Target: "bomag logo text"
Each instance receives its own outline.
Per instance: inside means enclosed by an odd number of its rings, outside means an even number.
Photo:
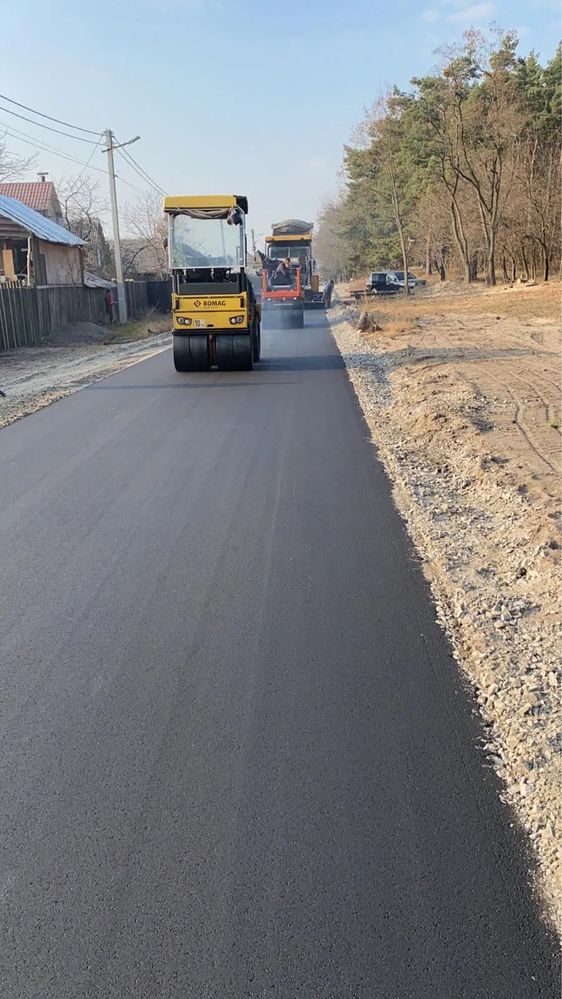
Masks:
[[[226,300],[222,299],[210,299],[206,300],[199,300],[194,302],[195,307],[210,308],[225,308],[227,304]]]

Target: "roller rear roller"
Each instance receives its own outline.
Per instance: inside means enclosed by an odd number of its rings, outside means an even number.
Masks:
[[[173,353],[175,369],[180,372],[201,371],[210,369],[209,341],[207,335],[173,335]]]
[[[216,334],[216,359],[219,370],[251,370],[253,366],[253,336],[249,333],[243,334]]]

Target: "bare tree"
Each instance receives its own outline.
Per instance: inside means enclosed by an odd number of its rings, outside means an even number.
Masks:
[[[456,170],[474,192],[484,238],[486,262],[486,283],[493,286],[496,282],[495,259],[497,237],[513,175],[510,152],[515,137],[523,122],[513,70],[516,38],[511,32],[504,35],[497,51],[490,53],[481,35],[476,32],[467,32],[465,48],[460,57],[452,60],[446,70],[454,85],[453,116],[455,131]],[[478,80],[477,84],[467,85],[469,78]]]
[[[550,273],[551,261],[557,251],[559,236],[559,224],[561,209],[560,183],[561,166],[559,150],[552,144],[540,143],[538,137],[524,146],[522,153],[518,160],[517,173],[518,185],[523,195],[523,206],[522,219],[525,223],[522,236],[531,249],[537,249],[542,259],[543,280],[548,281]],[[529,268],[523,244],[522,255],[527,277]]]
[[[25,172],[35,165],[36,156],[25,157],[21,157],[11,152],[8,148],[6,142],[6,135],[4,134],[0,139],[0,182],[3,182],[20,179]]]
[[[86,242],[85,260],[87,268],[108,273],[111,269],[111,255],[100,218],[107,212],[107,201],[101,192],[99,182],[80,172],[76,177],[62,178],[57,181],[57,192],[64,226]]]
[[[394,224],[400,245],[404,275],[404,292],[407,297],[410,292],[408,281],[409,257],[414,206],[409,187],[410,176],[404,154],[404,119],[401,102],[398,95],[389,94],[376,105],[368,126],[372,141],[371,150],[373,161],[375,186],[374,191],[376,200],[382,213],[388,213]]]
[[[449,245],[451,241],[451,220],[441,185],[432,184],[420,193],[417,205],[414,227],[415,237],[412,250],[419,261],[424,260],[424,268],[427,275],[431,275],[436,270],[439,274],[441,281],[446,281],[446,263],[449,252]]]
[[[167,226],[162,207],[162,199],[156,192],[148,191],[133,204],[125,204],[124,217],[128,231],[134,238],[135,246],[131,246],[124,269],[127,274],[131,272],[135,261],[142,254],[147,257],[150,265],[146,269],[162,275],[166,274],[168,265],[166,246]]]
[[[57,193],[65,226],[86,241],[90,239],[93,232],[99,222],[100,217],[106,213],[108,208],[106,199],[100,192],[99,182],[92,180],[84,174],[79,174],[75,177],[63,178],[56,182]]]
[[[445,72],[441,77],[416,78],[412,81],[418,90],[417,105],[421,118],[429,128],[432,139],[433,160],[436,177],[446,191],[446,203],[450,218],[452,238],[463,269],[464,278],[468,282],[472,281],[471,253],[462,204],[464,191],[464,185],[460,169],[460,156],[455,107],[459,92],[449,73]]]
[[[325,203],[320,212],[317,231],[314,242],[315,254],[317,256],[320,270],[324,277],[331,277],[342,278],[346,276],[348,261],[348,250],[347,245],[341,234],[342,222],[342,205],[336,200]]]

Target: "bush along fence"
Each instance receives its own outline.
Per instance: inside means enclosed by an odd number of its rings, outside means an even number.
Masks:
[[[107,319],[104,300],[105,294],[104,289],[73,286],[24,287],[0,283],[0,351],[23,347],[39,346],[48,341],[51,332],[70,323],[81,322],[104,323]],[[171,281],[162,280],[125,282],[129,318],[137,318],[151,308],[165,313],[170,310],[171,292]]]

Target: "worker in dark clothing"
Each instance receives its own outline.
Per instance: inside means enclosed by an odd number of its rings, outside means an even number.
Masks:
[[[291,263],[290,258],[284,258],[279,263],[275,270],[273,277],[273,284],[291,284]]]
[[[105,310],[108,317],[110,323],[114,322],[113,321],[113,298],[111,289],[107,289],[104,298]]]
[[[331,303],[332,295],[334,287],[334,282],[331,277],[330,280],[325,284],[323,292],[323,299],[324,306],[327,310],[331,307]]]

